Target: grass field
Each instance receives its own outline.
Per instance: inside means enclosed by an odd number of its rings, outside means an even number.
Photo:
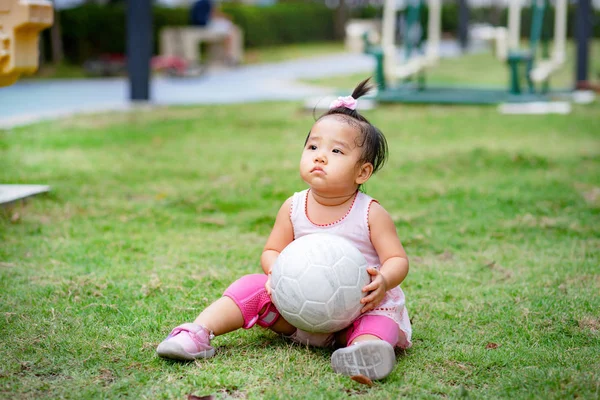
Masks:
[[[294,345],[270,332],[256,328],[219,337],[213,342],[218,348],[215,358],[186,364],[163,361],[155,356],[155,347],[176,324],[191,320],[239,275],[260,271],[259,256],[281,202],[304,186],[296,172],[303,141],[313,118],[295,103],[170,108],[73,118],[0,131],[0,183],[49,183],[52,192],[0,210],[0,398],[111,398],[184,399],[189,394],[239,399],[435,398],[596,399],[600,397],[600,150],[600,105],[576,106],[570,116],[502,116],[490,107],[383,106],[366,114],[388,137],[391,160],[365,187],[391,213],[411,261],[411,270],[403,285],[414,329],[414,347],[398,353],[398,365],[389,377],[370,388],[333,373],[328,363],[331,351]]]
[[[244,57],[244,64],[249,64],[277,62],[301,58],[320,56],[337,53],[342,53],[346,51],[342,42],[320,42],[316,43],[300,43],[288,45],[266,47],[251,49],[246,49]]]

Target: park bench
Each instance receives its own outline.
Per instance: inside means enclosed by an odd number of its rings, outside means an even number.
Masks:
[[[194,63],[201,63],[200,43],[204,43],[208,44],[208,52],[207,63],[215,63],[226,64],[230,62],[226,49],[226,42],[229,36],[228,32],[207,27],[183,26],[185,27],[166,27],[161,30],[160,35],[160,54],[164,57],[180,57],[189,62]],[[241,46],[234,45],[234,50],[241,53],[241,49],[236,49]],[[239,54],[239,60],[234,61],[241,61],[241,54]]]

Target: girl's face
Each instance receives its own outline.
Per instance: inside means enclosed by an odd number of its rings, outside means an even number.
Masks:
[[[358,130],[339,117],[333,116],[328,116],[318,120],[312,128],[308,139],[303,151],[300,163],[300,173],[303,180],[315,191],[331,197],[349,195],[356,191],[357,187],[368,180],[372,172],[372,167],[370,163],[358,164],[361,157],[361,148],[356,145],[356,140],[359,134]]]

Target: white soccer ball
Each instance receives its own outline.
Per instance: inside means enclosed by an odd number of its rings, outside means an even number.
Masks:
[[[358,317],[363,306],[359,301],[367,294],[362,292],[362,288],[370,282],[370,277],[367,271],[367,263],[363,255],[351,242],[339,236],[319,233],[304,236],[292,242],[281,252],[273,266],[271,280],[272,300],[284,319],[294,326],[305,331],[329,333],[342,330]]]

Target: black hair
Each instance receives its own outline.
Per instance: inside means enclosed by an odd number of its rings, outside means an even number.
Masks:
[[[362,149],[362,155],[359,161],[361,164],[367,162],[373,164],[373,174],[384,166],[388,153],[388,148],[386,139],[382,132],[357,111],[343,106],[330,109],[317,118],[317,121],[325,117],[333,115],[343,117],[345,121],[358,129],[361,132],[355,144]],[[374,88],[369,82],[371,78],[369,77],[358,84],[353,91],[351,96],[356,100],[368,93]],[[310,136],[310,131],[305,139],[305,145]]]

